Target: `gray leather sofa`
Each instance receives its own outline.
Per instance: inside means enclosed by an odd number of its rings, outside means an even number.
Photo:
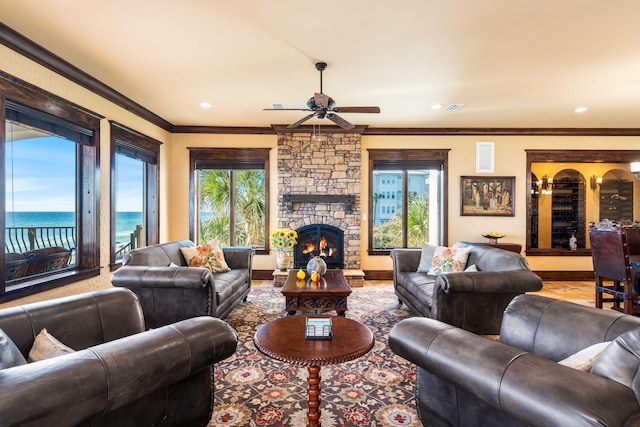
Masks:
[[[145,331],[142,311],[137,296],[127,289],[114,288],[0,310],[0,326],[26,358],[39,331],[44,328],[58,340],[77,351],[69,354],[0,370],[0,426],[108,426],[129,427],[152,426],[207,426],[213,410],[213,365],[232,355],[237,347],[237,333],[222,320],[210,317],[198,317],[150,331]]]
[[[640,426],[638,374],[640,366],[640,319],[611,310],[598,309],[534,295],[522,295],[515,298],[505,311],[499,342],[432,319],[414,318],[401,321],[390,331],[389,346],[395,353],[417,365],[416,402],[420,417],[424,426],[563,426]],[[612,341],[602,352],[589,372],[562,365],[558,362],[594,344]]]
[[[466,266],[475,265],[479,271],[447,273],[437,276],[417,272],[421,257],[422,249],[392,249],[391,254],[393,262],[393,283],[398,300],[405,304],[417,315],[437,319],[455,326],[480,334],[495,334],[499,332],[504,309],[515,296],[528,292],[539,291],[542,287],[542,279],[529,269],[527,259],[516,253],[483,245],[478,245],[460,241],[457,245],[470,248]]]
[[[133,250],[123,257],[122,266],[112,274],[111,282],[114,286],[129,288],[139,296],[148,328],[154,328],[191,317],[207,315],[224,319],[232,309],[245,300],[250,290],[253,258],[255,251],[252,247],[224,247],[223,251],[226,263],[232,270],[224,273],[213,273],[205,268],[188,267],[180,250],[181,247],[191,247],[196,246],[191,240],[181,240],[172,242],[149,246]]]

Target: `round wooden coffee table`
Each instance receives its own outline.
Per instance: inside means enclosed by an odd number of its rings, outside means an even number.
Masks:
[[[254,343],[257,349],[264,354],[276,360],[307,366],[309,374],[308,379],[308,426],[320,426],[320,377],[319,372],[321,366],[341,363],[353,360],[362,356],[372,349],[375,341],[372,333],[367,327],[354,320],[338,316],[331,316],[333,335],[332,339],[305,339],[305,325],[307,317],[327,317],[315,315],[300,315],[276,319],[261,326],[254,335]]]

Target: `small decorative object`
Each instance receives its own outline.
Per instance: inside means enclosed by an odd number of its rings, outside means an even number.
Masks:
[[[491,244],[497,244],[499,239],[507,236],[500,233],[492,231],[487,233],[482,234],[482,236],[488,239],[489,239]]]
[[[577,239],[573,233],[570,238],[569,241],[570,250],[577,250]]]
[[[306,278],[306,272],[304,270],[300,269],[299,270],[296,274],[297,279],[302,280]]]
[[[306,269],[309,274],[313,272],[317,272],[321,277],[326,273],[327,267],[325,262],[320,256],[314,256],[307,264]]]
[[[270,237],[270,242],[272,246],[276,248],[277,252],[276,257],[277,265],[280,271],[285,271],[288,269],[291,262],[291,253],[297,241],[298,234],[295,230],[285,228],[281,228],[273,232]]]
[[[330,317],[317,318],[310,317],[306,319],[305,332],[305,339],[332,339],[332,322]]]
[[[310,276],[311,276],[311,280],[314,282],[317,282],[319,280],[320,276],[318,272],[314,271],[313,271]]]

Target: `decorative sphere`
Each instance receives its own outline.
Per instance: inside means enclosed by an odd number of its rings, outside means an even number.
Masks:
[[[320,277],[319,273],[318,273],[314,271],[311,275],[311,279],[313,282],[317,282],[318,281]]]
[[[310,260],[307,264],[307,265],[306,269],[309,274],[314,271],[318,273],[321,277],[322,276],[326,273],[327,267],[325,262],[321,257],[317,256],[316,256]]]
[[[301,269],[296,273],[297,278],[300,279],[305,279],[306,275],[305,271]]]

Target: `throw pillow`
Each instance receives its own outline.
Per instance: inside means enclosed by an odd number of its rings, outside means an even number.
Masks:
[[[23,365],[27,363],[24,357],[16,345],[4,331],[0,328],[0,369]]]
[[[602,352],[610,344],[610,340],[605,342],[597,343],[577,352],[574,354],[558,362],[559,364],[583,371],[590,372],[593,365]]]
[[[195,267],[203,267],[208,269],[214,273],[226,272],[230,270],[224,258],[222,250],[218,241],[215,239],[205,244],[194,247],[182,247],[180,248],[188,266]]]
[[[436,246],[432,245],[428,243],[422,243],[422,250],[419,265],[416,271],[422,273],[428,273],[431,267],[432,260]]]
[[[444,273],[453,272],[459,272],[464,270],[466,265],[467,260],[471,247],[442,247],[438,246],[435,250],[432,262],[431,267],[428,273],[430,275],[437,276]]]
[[[50,334],[46,329],[42,329],[36,338],[28,356],[28,362],[34,362],[71,353],[75,351],[71,348],[63,344]]]
[[[225,272],[231,270],[231,269],[226,262],[220,241],[217,239],[213,239],[207,243],[208,245],[212,247],[213,252],[216,254],[216,258],[221,264],[224,273]]]

